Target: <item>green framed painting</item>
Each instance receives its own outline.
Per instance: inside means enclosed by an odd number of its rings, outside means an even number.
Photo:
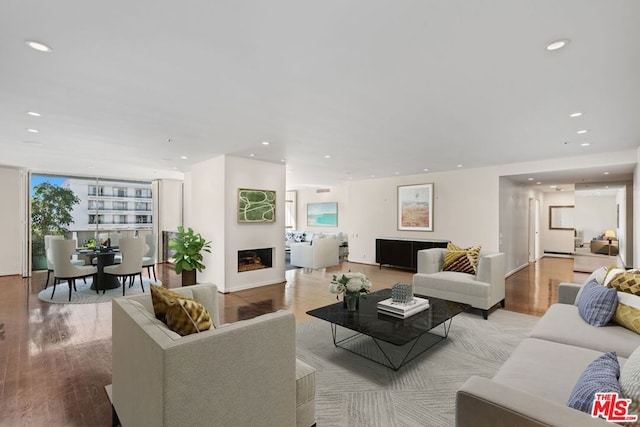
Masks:
[[[268,223],[275,222],[276,216],[276,192],[272,190],[250,189],[240,188],[238,191],[238,223]]]

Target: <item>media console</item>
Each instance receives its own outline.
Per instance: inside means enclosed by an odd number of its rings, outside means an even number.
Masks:
[[[419,250],[433,248],[446,248],[449,241],[436,239],[413,239],[391,238],[376,238],[376,262],[381,266],[386,265],[413,270],[417,270],[417,253]]]

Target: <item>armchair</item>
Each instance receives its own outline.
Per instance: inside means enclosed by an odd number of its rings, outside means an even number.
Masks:
[[[290,248],[291,258],[290,263],[295,266],[313,269],[318,269],[338,265],[339,263],[339,249],[340,241],[335,238],[328,237],[317,239],[310,242],[306,242],[291,244]]]
[[[488,319],[488,311],[499,302],[504,308],[505,304],[505,262],[503,253],[480,253],[477,269],[477,275],[450,271],[442,271],[443,262],[446,249],[440,248],[432,248],[418,251],[417,272],[413,277],[414,293],[469,304],[475,308],[482,309],[483,318]]]
[[[199,426],[214,425],[237,426],[252,425],[309,426],[315,423],[315,370],[302,362],[296,360],[295,345],[295,318],[292,313],[284,311],[266,314],[252,319],[223,325],[219,323],[217,286],[204,284],[171,290],[201,302],[210,313],[216,329],[182,337],[170,330],[154,316],[150,293],[114,299],[112,305],[113,386],[107,389],[111,396],[114,412],[123,426]]]

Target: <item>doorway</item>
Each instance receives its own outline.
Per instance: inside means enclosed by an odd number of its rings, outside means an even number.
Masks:
[[[539,254],[540,242],[539,226],[540,208],[540,200],[533,198],[529,198],[529,255],[528,262],[536,262],[540,258]]]

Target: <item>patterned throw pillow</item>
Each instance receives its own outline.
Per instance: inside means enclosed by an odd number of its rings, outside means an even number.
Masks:
[[[578,310],[581,317],[590,325],[599,327],[606,325],[614,315],[618,302],[616,289],[607,288],[599,284],[595,279],[584,285],[578,301]]]
[[[189,298],[174,292],[161,286],[150,284],[154,313],[156,318],[166,324],[166,314],[168,307],[172,305],[177,299],[191,299]]]
[[[623,396],[627,399],[631,399],[631,402],[628,407],[628,415],[640,415],[640,346],[629,357],[621,370],[619,381]]]
[[[615,312],[612,321],[636,333],[640,334],[640,296],[633,295],[625,292],[618,291],[618,304]]]
[[[166,323],[169,328],[175,332],[183,336],[208,330],[212,328],[212,323],[210,315],[204,306],[196,301],[188,299],[176,299],[173,304],[169,306],[166,312]]]
[[[619,291],[628,293],[636,295],[640,295],[640,272],[633,270],[623,271],[616,274],[611,277],[607,284],[608,287],[613,288]]]
[[[467,248],[462,248],[452,243],[448,243],[446,252],[444,258],[443,271],[453,271],[467,273],[475,275],[477,272],[478,259],[481,248],[480,246],[476,246]]]
[[[621,394],[620,387],[618,380],[620,376],[620,366],[615,352],[610,352],[604,354],[589,364],[579,379],[570,395],[567,405],[572,408],[591,414],[591,410],[595,393],[614,392]]]

